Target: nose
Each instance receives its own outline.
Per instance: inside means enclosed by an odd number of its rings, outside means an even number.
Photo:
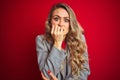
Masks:
[[[62,27],[64,23],[63,24],[63,20],[60,20],[58,24],[58,26]]]

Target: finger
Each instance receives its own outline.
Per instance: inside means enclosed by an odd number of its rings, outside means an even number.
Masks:
[[[51,30],[51,34],[53,34],[54,30],[54,25],[53,25]]]
[[[51,76],[52,80],[59,80],[55,77],[57,76],[54,76],[50,70],[48,70],[48,74]]]
[[[57,32],[59,35],[61,28],[60,27],[57,27]]]
[[[44,80],[50,80],[48,79],[44,76],[42,72],[41,71],[41,75],[43,79]]]
[[[57,80],[57,79],[52,73],[48,74],[51,76],[53,80]]]
[[[62,26],[60,31],[62,34],[64,30]]]
[[[55,26],[54,30],[54,34],[58,33],[57,32],[57,26]]]

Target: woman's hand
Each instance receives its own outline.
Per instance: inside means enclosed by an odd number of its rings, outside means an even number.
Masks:
[[[59,80],[51,73],[53,72],[48,72],[52,79],[53,80]],[[51,80],[47,78],[43,75],[42,71],[41,73],[43,80]]]
[[[65,36],[66,35],[63,35],[64,30],[63,27],[56,26],[52,26],[51,33],[52,36],[54,40],[54,46],[61,50],[62,41],[64,40]]]
[[[41,73],[42,79],[45,80],[50,80],[48,79],[44,76],[42,72]]]

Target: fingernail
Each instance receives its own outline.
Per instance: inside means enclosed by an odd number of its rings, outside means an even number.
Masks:
[[[52,71],[48,70],[48,74],[52,73],[50,72]]]

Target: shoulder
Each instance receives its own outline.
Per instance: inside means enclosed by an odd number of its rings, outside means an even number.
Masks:
[[[47,49],[48,44],[49,45],[46,40],[45,37],[45,35],[43,34],[39,35],[37,35],[36,38],[36,47],[38,50],[41,49]]]
[[[44,34],[40,34],[42,35],[38,35],[37,34],[36,39],[43,39],[44,38]]]
[[[36,38],[36,43],[39,44],[46,42],[45,37],[45,35],[43,34],[39,35],[37,35]]]
[[[45,35],[43,34],[39,35],[36,36],[36,41],[41,41],[45,40]]]

